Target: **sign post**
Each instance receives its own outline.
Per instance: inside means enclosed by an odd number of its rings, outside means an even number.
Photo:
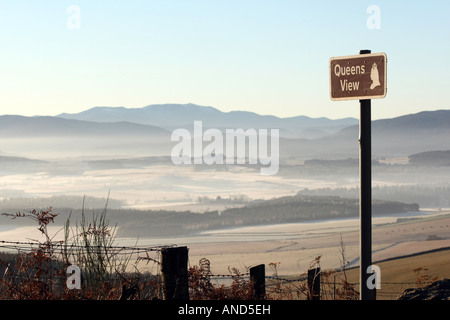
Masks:
[[[387,58],[385,53],[370,54],[370,50],[360,50],[361,54],[352,56],[336,57],[330,59],[330,96],[331,100],[363,100],[381,98],[385,98],[387,89],[386,72],[386,66]]]
[[[367,272],[372,264],[372,197],[371,164],[371,99],[378,98],[384,98],[386,95],[386,69],[387,59],[385,53],[375,54],[371,54],[371,50],[360,50],[360,55],[334,58],[330,58],[330,98],[333,100],[360,100],[360,135],[359,139],[360,155],[359,169],[360,173],[360,282],[360,300],[371,300],[375,298],[374,289],[370,289],[367,284],[370,275]]]
[[[372,197],[371,193],[372,189],[371,180],[371,99],[362,99],[360,102],[360,135],[359,139],[360,153],[360,160],[359,164],[360,170],[360,254],[360,300],[372,300],[373,295],[367,284],[368,277],[367,270],[372,264],[372,227],[371,223],[372,215]],[[369,52],[360,50],[360,54],[368,54]]]

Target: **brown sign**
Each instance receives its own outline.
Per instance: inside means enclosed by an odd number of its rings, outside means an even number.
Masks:
[[[352,56],[347,56],[331,58],[329,63],[330,73],[330,94],[331,100],[349,100],[354,99],[356,100],[381,98],[385,98],[387,89],[386,82],[386,72],[387,58],[385,53],[376,53],[374,54],[363,54]]]

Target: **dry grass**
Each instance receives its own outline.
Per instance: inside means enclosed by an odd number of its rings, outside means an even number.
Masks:
[[[381,271],[381,289],[377,291],[377,300],[392,300],[397,298],[405,289],[419,287],[429,284],[429,281],[437,280],[446,278],[450,278],[450,249],[401,258],[380,262],[374,263],[379,266]],[[349,283],[355,283],[359,282],[359,268],[347,269],[347,275]]]
[[[51,208],[46,211],[33,211],[6,215],[12,218],[30,218],[38,223],[38,229],[45,237],[45,241],[41,242],[37,248],[25,253],[0,256],[0,262],[4,271],[0,281],[0,299],[137,299],[160,298],[161,287],[156,278],[144,280],[139,273],[129,275],[125,273],[126,265],[129,261],[128,257],[121,261],[115,253],[109,250],[113,245],[116,227],[110,227],[105,219],[106,210],[98,215],[94,215],[92,221],[83,220],[75,229],[69,229],[69,221],[66,226],[65,251],[62,256],[58,256],[54,246],[62,242],[53,242],[53,237],[48,234],[47,224],[51,224],[58,214],[53,214]],[[381,289],[377,291],[377,300],[394,299],[405,289],[427,285],[431,281],[444,278],[450,278],[450,250],[443,250],[375,263],[381,270]],[[232,281],[229,285],[218,285],[211,282],[212,275],[210,261],[204,258],[199,261],[199,265],[192,266],[189,271],[189,283],[191,299],[209,300],[236,299],[242,300],[255,298],[251,281],[246,278],[247,268],[244,273],[233,267],[227,267]],[[334,270],[323,270],[321,299],[358,299],[359,268],[351,268],[338,273]],[[267,264],[273,272],[271,280],[266,282],[266,299],[292,300],[310,298],[306,281],[287,281],[278,275],[279,263],[271,262]],[[448,216],[441,219],[432,219],[417,223],[405,223],[400,230],[399,225],[383,227],[375,230],[389,236],[393,232],[409,234],[406,230],[420,227],[421,231],[430,228],[436,236],[442,237],[446,232]],[[66,266],[76,263],[85,271],[84,286],[81,291],[67,290],[64,285]],[[341,236],[339,255],[342,267],[348,263],[348,253]],[[320,267],[320,255],[311,262],[316,267]],[[15,260],[15,266],[9,264],[10,260]],[[142,294],[145,290],[148,294]]]
[[[45,241],[31,243],[28,248],[17,249],[17,254],[7,253],[0,254],[0,268],[3,272],[0,276],[0,300],[53,300],[58,299],[107,300],[153,298],[159,295],[159,284],[157,277],[141,274],[138,269],[134,273],[125,272],[132,254],[120,255],[120,251],[114,250],[115,228],[110,226],[105,218],[106,210],[94,215],[92,221],[87,221],[83,213],[81,223],[74,228],[70,228],[69,219],[66,224],[64,241],[53,241],[53,236],[48,233],[47,227],[58,215],[50,208],[46,210],[21,212],[13,214],[2,214],[13,219],[22,218],[30,218],[38,224],[38,230],[44,235]],[[81,289],[69,289],[66,284],[66,270],[69,265],[78,265],[82,271]]]

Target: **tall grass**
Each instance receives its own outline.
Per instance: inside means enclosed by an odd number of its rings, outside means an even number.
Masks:
[[[103,209],[98,212],[92,212],[92,217],[88,218],[84,208],[84,200],[80,220],[72,227],[70,214],[64,225],[64,241],[54,241],[54,235],[49,234],[47,227],[59,215],[52,212],[52,207],[46,210],[25,212],[18,212],[14,214],[3,213],[12,219],[23,218],[28,218],[37,222],[39,231],[44,235],[45,240],[36,244],[37,248],[24,250],[18,249],[18,253],[14,255],[2,255],[9,260],[0,259],[0,266],[4,271],[0,278],[0,299],[97,299],[120,299],[131,282],[136,287],[136,282],[129,279],[142,278],[140,274],[127,273],[127,268],[133,254],[130,250],[121,250],[116,244],[116,234],[117,226],[110,226],[106,217],[108,201]],[[82,276],[82,290],[70,290],[65,286],[66,270],[69,265],[75,265],[80,268]]]
[[[107,208],[107,202],[103,210],[96,212],[92,212],[92,216],[91,221],[87,219],[83,200],[83,206],[81,214],[81,221],[73,228],[70,224],[71,215],[67,220],[64,227],[64,233],[65,237],[63,249],[64,260],[68,265],[73,264],[78,266],[83,272],[83,283],[93,291],[99,295],[99,298],[104,298],[105,285],[109,287],[117,287],[116,282],[121,280],[116,274],[125,274],[129,262],[131,258],[132,253],[125,253],[117,250],[116,241],[116,236],[117,226],[110,226],[109,222],[106,218]]]
[[[55,252],[56,245],[53,241],[53,237],[48,234],[47,225],[53,222],[57,214],[52,213],[52,208],[48,208],[47,210],[19,212],[13,214],[3,213],[2,215],[7,216],[13,219],[22,218],[28,218],[34,220],[39,225],[38,229],[45,237],[45,241],[38,243],[37,247],[27,252],[18,252],[15,258],[7,261],[1,259],[0,264],[4,270],[3,276],[1,278],[1,297],[5,299],[18,299],[16,300],[30,299],[34,300],[41,299],[53,299],[61,287],[61,281],[63,274],[63,270]]]

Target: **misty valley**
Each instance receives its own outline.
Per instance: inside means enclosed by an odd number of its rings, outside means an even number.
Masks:
[[[156,237],[190,235],[211,230],[243,226],[291,223],[358,216],[358,199],[359,171],[357,127],[354,120],[309,119],[305,117],[282,119],[247,113],[222,113],[210,107],[190,105],[165,105],[165,111],[178,116],[161,116],[161,106],[151,106],[137,110],[94,108],[85,112],[82,120],[67,114],[56,117],[0,117],[1,130],[0,147],[0,210],[7,213],[50,207],[61,216],[55,222],[63,225],[69,214],[75,220],[83,208],[88,212],[107,207],[108,217],[118,228],[119,235],[126,237]],[[443,122],[444,117],[450,118],[450,112],[436,111],[373,122],[373,209],[376,216],[417,211],[424,208],[446,208],[450,206],[450,164],[449,121]],[[171,131],[180,128],[192,129],[192,118],[203,119],[204,129],[215,126],[224,132],[228,128],[276,128],[280,130],[279,155],[279,170],[276,175],[260,175],[261,164],[248,161],[206,164],[198,163],[175,165],[169,154],[176,143],[170,140]],[[2,217],[1,225],[10,227],[32,222],[6,219]],[[127,116],[146,111],[139,116],[140,123],[128,121]],[[315,131],[318,136],[306,138],[303,133]],[[113,112],[121,112],[122,121],[118,121]],[[151,121],[160,121],[156,127]],[[429,130],[430,124],[434,122],[433,130]]]

